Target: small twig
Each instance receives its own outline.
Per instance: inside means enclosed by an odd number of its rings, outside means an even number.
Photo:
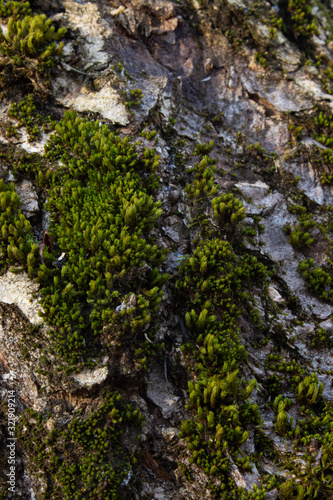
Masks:
[[[44,233],[43,240],[43,244],[47,246],[50,250],[52,250],[54,245],[54,241],[52,237],[49,235],[48,231],[45,231]]]
[[[45,244],[43,243],[39,243],[39,251],[41,259],[41,263],[44,264],[44,257],[43,253]]]
[[[149,343],[153,344],[155,343],[151,341],[147,335],[146,331],[144,334],[144,335],[146,339]]]
[[[188,339],[188,335],[187,332],[183,318],[179,315],[177,315],[180,325],[185,341],[186,340]]]
[[[74,68],[68,64],[67,63],[61,62],[61,63],[64,68],[64,69],[68,70],[69,69],[80,74],[82,74],[89,77],[90,76],[89,74],[75,68]]]
[[[168,383],[167,370],[167,363],[168,355],[166,351],[164,358],[164,373],[165,379]]]

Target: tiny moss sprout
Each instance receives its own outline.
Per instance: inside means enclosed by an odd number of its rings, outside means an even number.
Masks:
[[[255,55],[255,59],[262,67],[266,68],[267,66],[267,55],[266,51],[264,55],[260,52],[256,52]]]
[[[151,140],[156,137],[157,132],[154,129],[153,131],[147,130],[143,130],[140,134],[141,137],[145,137],[147,140]]]
[[[123,93],[124,103],[125,101],[125,106],[130,110],[133,108],[138,108],[141,104],[143,96],[142,90],[140,89],[132,89],[129,91],[125,90]]]
[[[291,400],[287,398],[284,398],[281,394],[275,398],[273,404],[273,409],[276,414],[276,418],[275,429],[279,434],[284,435],[291,430],[293,422],[293,417],[289,418],[287,412],[288,409],[291,405]]]
[[[245,208],[240,200],[234,197],[232,193],[228,193],[218,197],[213,198],[212,202],[212,206],[215,218],[222,223],[235,225],[246,217]]]

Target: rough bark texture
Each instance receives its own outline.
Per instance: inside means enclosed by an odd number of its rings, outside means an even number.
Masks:
[[[333,341],[332,301],[310,289],[299,269],[299,263],[308,258],[331,273],[332,218],[333,192],[331,174],[329,157],[320,154],[329,144],[319,138],[323,132],[316,123],[319,113],[332,114],[332,82],[328,74],[333,66],[331,6],[313,3],[308,22],[316,21],[316,32],[304,35],[294,30],[285,3],[239,0],[123,0],[44,0],[30,2],[34,11],[46,13],[57,27],[67,27],[62,55],[52,72],[49,87],[32,72],[15,77],[15,67],[2,85],[0,140],[0,177],[7,183],[14,181],[24,215],[31,221],[35,240],[40,243],[50,223],[44,204],[48,193],[29,176],[13,173],[14,154],[36,153],[42,155],[49,131],[31,143],[23,126],[13,138],[6,131],[17,122],[7,114],[10,104],[34,93],[37,110],[59,120],[67,108],[90,120],[98,120],[125,135],[140,141],[161,157],[157,172],[161,183],[155,195],[164,210],[154,231],[160,246],[171,250],[161,268],[169,274],[157,320],[150,342],[164,341],[164,349],[148,363],[147,371],[136,369],[130,344],[116,350],[116,339],[94,367],[86,367],[77,373],[57,371],[57,356],[50,351],[50,329],[37,314],[41,308],[38,284],[23,271],[11,272],[7,266],[0,278],[0,379],[3,404],[0,416],[1,468],[7,474],[6,394],[9,389],[16,390],[18,418],[28,407],[47,417],[43,425],[48,429],[65,426],[78,415],[89,416],[103,400],[106,387],[117,391],[146,417],[139,442],[129,430],[124,439],[126,450],[141,450],[140,458],[118,492],[119,498],[167,500],[214,498],[241,498],[241,488],[251,498],[296,498],[298,486],[302,484],[307,498],[332,498],[332,489],[309,488],[308,466],[322,468],[322,444],[314,439],[295,449],[296,436],[278,429],[273,402],[278,393],[291,399],[287,418],[294,417],[291,430],[304,418],[296,385],[309,373],[317,374],[317,382],[323,384],[314,414],[320,415],[325,402],[332,403]],[[259,284],[252,289],[262,329],[246,313],[239,319],[241,340],[249,355],[239,367],[239,377],[258,380],[250,400],[258,405],[263,423],[249,427],[249,437],[240,447],[252,464],[252,470],[243,470],[228,453],[231,479],[240,490],[224,495],[218,488],[220,479],[193,462],[185,439],[179,436],[182,421],[192,418],[187,383],[198,378],[192,357],[179,348],[191,340],[191,329],[183,322],[191,307],[175,289],[181,259],[193,252],[200,229],[192,221],[197,214],[184,189],[193,179],[189,170],[200,161],[194,151],[197,145],[215,141],[210,157],[216,161],[217,194],[233,192],[247,209],[244,224],[256,231],[246,241],[247,251],[272,271],[264,294]],[[39,499],[46,497],[49,480],[33,463],[31,451],[17,443],[16,493],[5,492],[2,498]],[[253,485],[262,488],[266,474],[277,478],[275,484],[257,497]],[[313,222],[303,230],[297,206],[302,206]],[[333,452],[321,482],[332,482]],[[271,16],[284,15],[285,31],[271,23]],[[210,207],[205,207],[205,216],[213,228],[218,227]],[[270,392],[271,381],[280,382],[280,390]],[[146,130],[158,132],[152,140],[143,135]],[[289,373],[300,378],[293,385],[288,382]],[[96,494],[83,496],[77,498],[105,498]],[[293,236],[295,228],[300,227],[301,237]],[[280,356],[277,362],[268,357],[273,353]],[[223,238],[235,241],[227,230]],[[258,230],[259,216],[264,227]],[[329,293],[329,281],[323,292]]]

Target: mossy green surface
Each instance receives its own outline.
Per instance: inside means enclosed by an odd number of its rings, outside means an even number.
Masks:
[[[70,113],[59,125],[54,136],[48,144],[46,156],[39,165],[37,156],[25,159],[13,170],[22,174],[27,171],[47,193],[49,210],[52,217],[50,232],[57,245],[52,249],[44,248],[42,265],[36,241],[32,237],[28,221],[20,214],[17,197],[5,200],[1,216],[7,239],[1,250],[3,270],[12,264],[19,264],[41,283],[45,321],[49,324],[57,355],[68,372],[81,369],[84,364],[92,367],[101,354],[121,345],[130,346],[138,360],[137,365],[145,367],[150,345],[143,333],[151,333],[161,297],[161,288],[167,278],[159,270],[164,256],[151,232],[160,217],[160,207],[152,198],[157,181],[153,174],[158,162],[153,151],[142,152],[130,141],[123,140],[98,123],[90,123]],[[267,273],[266,267],[246,250],[244,238],[256,235],[257,230],[244,222],[246,214],[242,202],[232,193],[220,193],[214,181],[215,163],[208,156],[213,147],[212,142],[197,146],[196,153],[201,157],[191,173],[193,177],[186,190],[193,205],[193,226],[201,231],[180,271],[177,287],[184,309],[189,341],[182,349],[194,376],[189,383],[189,418],[183,422],[181,434],[187,442],[191,461],[202,469],[210,479],[209,489],[216,498],[265,499],[268,489],[279,487],[279,498],[298,499],[330,498],[332,494],[332,408],[323,401],[320,385],[295,358],[286,362],[284,354],[270,354],[266,360],[267,378],[263,384],[263,396],[275,412],[275,432],[291,447],[274,463],[286,474],[278,478],[272,477],[248,493],[235,487],[231,474],[234,463],[243,473],[250,472],[255,458],[242,451],[250,433],[262,434],[260,410],[250,397],[258,386],[255,379],[246,378],[243,370],[247,360],[247,349],[243,343],[240,325],[241,317],[262,335],[260,316],[254,299],[253,286],[265,292]],[[117,406],[122,419],[108,425],[103,408],[101,418],[94,414],[96,424],[78,419],[67,430],[48,433],[36,413],[24,420],[28,430],[21,444],[35,459],[35,471],[42,469],[47,481],[49,498],[121,498],[119,488],[131,461],[113,451],[110,427],[129,423]],[[288,28],[281,17],[276,20],[273,28],[289,30],[296,42],[308,39],[316,32],[310,5],[301,1],[286,3]],[[331,262],[319,267],[310,259],[300,264],[300,270],[309,286],[321,298],[331,302]],[[296,251],[311,251],[314,242],[311,230],[316,226],[309,217],[299,218],[298,225],[285,228]],[[316,138],[325,147],[319,155],[326,169],[332,164],[330,117],[322,113],[314,119]],[[38,138],[39,118],[32,124],[30,103],[27,99],[22,107],[12,106],[10,116],[18,121],[18,127],[9,128],[8,135],[17,134],[22,122],[32,139]],[[317,347],[330,347],[327,332],[319,327],[309,341]],[[124,94],[128,108],[140,106],[140,92]],[[258,62],[269,68],[271,55],[262,48],[254,55]],[[321,184],[331,184],[333,174],[328,171],[321,172]],[[54,265],[63,251],[67,260],[61,269]],[[272,172],[270,179],[278,175],[271,156],[267,161]],[[297,141],[302,133],[301,127],[290,128]],[[289,413],[290,407],[302,417],[293,420]],[[264,156],[265,151],[258,145],[249,147]],[[100,479],[107,474],[107,494]],[[234,47],[242,43],[235,30]],[[9,56],[17,69],[16,54]],[[55,458],[50,465],[49,446]],[[14,16],[14,11],[7,10],[4,16]],[[14,191],[13,187],[5,186],[3,192]],[[169,130],[175,123],[175,119],[170,117]],[[24,47],[27,62],[32,58]],[[292,390],[295,396],[285,397]],[[272,40],[277,33],[271,30]]]
[[[333,290],[331,285],[332,279],[331,261],[321,266],[315,266],[314,259],[310,258],[311,259],[306,259],[300,262],[298,268],[306,282],[307,286],[321,298],[330,302],[332,302],[333,298]]]
[[[251,471],[250,457],[240,451],[240,447],[248,439],[249,429],[259,425],[261,418],[258,406],[248,401],[256,384],[256,380],[246,381],[240,374],[241,365],[247,358],[247,352],[240,338],[239,319],[245,313],[255,321],[260,329],[260,321],[251,289],[256,283],[263,287],[267,276],[267,269],[253,256],[243,253],[242,232],[238,227],[245,216],[245,209],[241,201],[228,192],[212,198],[217,189],[213,180],[210,157],[204,156],[203,160],[194,169],[194,181],[185,189],[194,204],[194,213],[199,212],[198,201],[204,207],[211,205],[215,218],[220,224],[219,230],[215,229],[203,217],[196,217],[202,229],[200,238],[195,244],[192,253],[181,264],[179,279],[176,284],[179,296],[184,298],[188,308],[185,315],[186,325],[190,334],[190,340],[182,350],[188,359],[195,363],[194,371],[197,382],[188,381],[190,419],[182,423],[181,435],[186,439],[191,455],[190,461],[200,466],[211,479],[209,486],[214,498],[265,498],[265,493],[259,489],[248,495],[236,487],[230,476],[232,468],[231,459],[242,471]],[[232,229],[235,246],[219,238],[219,231],[228,234]]]
[[[104,338],[116,338],[120,335],[135,342],[152,320],[152,315],[157,312],[162,294],[160,288],[168,276],[160,274],[159,268],[167,252],[159,249],[150,232],[161,214],[160,204],[154,201],[152,194],[157,184],[154,172],[158,164],[158,157],[146,149],[140,156],[136,151],[136,147],[127,139],[122,139],[116,136],[98,122],[88,122],[71,113],[66,113],[46,147],[48,159],[58,163],[54,170],[48,191],[47,208],[51,215],[50,232],[58,247],[58,253],[65,252],[68,260],[61,270],[42,265],[37,273],[37,279],[42,285],[44,316],[47,322],[53,326],[57,349],[61,356],[72,364],[78,362],[86,349],[90,350],[103,331]]]
[[[26,268],[28,255],[34,255],[37,250],[37,245],[33,238],[30,222],[26,218],[19,209],[20,201],[13,182],[9,186],[4,183],[3,179],[0,179],[0,232],[1,236],[0,243],[0,272],[4,272],[8,267],[8,265],[18,263]]]
[[[14,19],[18,19],[23,17],[26,15],[31,15],[31,11],[29,2],[19,1],[8,1],[0,0],[0,17],[3,18],[13,17]]]
[[[54,65],[54,58],[62,53],[63,43],[58,44],[54,43],[62,38],[66,32],[66,28],[60,28],[57,32],[51,22],[51,20],[46,18],[44,14],[32,16],[26,15],[22,19],[16,20],[14,16],[9,19],[6,34],[1,29],[0,36],[0,51],[6,59],[16,67],[28,66],[28,60],[37,60],[36,70],[43,72]]]
[[[249,291],[252,284],[265,278],[266,270],[254,257],[238,257],[229,242],[213,239],[200,242],[190,258],[182,264],[182,277],[177,284],[178,291],[189,299],[192,309],[186,313],[186,324],[191,335],[191,341],[184,353],[195,358],[197,383],[189,382],[189,409],[193,411],[193,418],[182,423],[182,435],[186,438],[193,462],[202,467],[207,474],[220,477],[222,482],[216,498],[233,498],[236,490],[229,477],[230,467],[229,452],[241,470],[251,470],[250,458],[239,454],[239,448],[248,438],[248,429],[260,423],[261,419],[258,407],[247,401],[256,385],[255,378],[248,383],[240,376],[239,366],[247,357],[247,353],[239,337],[238,320],[247,308],[252,312],[253,307]]]
[[[107,126],[102,126],[97,122],[88,122],[71,113],[67,113],[46,146],[46,160],[55,166],[44,173],[33,168],[31,172],[46,190],[48,198],[47,208],[51,215],[50,233],[57,245],[52,250],[46,246],[41,250],[33,239],[29,222],[19,211],[19,200],[13,185],[7,188],[1,180],[1,195],[2,267],[18,262],[41,284],[43,318],[51,326],[56,351],[67,364],[67,369],[77,369],[80,363],[101,351],[101,340],[106,351],[111,343],[119,338],[130,339],[134,348],[138,349],[145,340],[143,334],[152,322],[162,296],[161,286],[165,283],[168,275],[159,272],[167,251],[159,249],[150,233],[161,214],[160,203],[155,202],[152,195],[157,184],[154,172],[158,164],[158,157],[150,150],[146,149],[139,154],[134,144],[111,133]],[[66,253],[66,263],[61,269],[54,265],[61,253]]]
[[[53,129],[56,123],[50,116],[44,117],[37,112],[36,102],[33,94],[29,94],[23,98],[19,103],[15,102],[10,105],[7,115],[16,121],[16,125],[7,127],[7,136],[15,135],[17,138],[19,135],[19,128],[25,127],[28,134],[28,142],[34,142],[40,139],[42,131],[44,132],[48,132]]]
[[[128,403],[117,393],[106,393],[103,402],[90,416],[74,418],[68,425],[56,425],[50,430],[47,425],[47,417],[29,409],[22,415],[18,428],[18,444],[25,457],[29,459],[29,470],[38,480],[42,480],[45,488],[38,498],[57,500],[116,500],[127,497],[122,486],[124,480],[131,477],[133,468],[137,461],[135,454],[129,451],[124,442],[123,437],[125,430],[128,436],[133,440],[137,437],[143,418],[138,410]]]
[[[50,83],[51,69],[59,59],[63,48],[63,42],[60,42],[67,30],[63,27],[56,30],[51,21],[45,14],[32,14],[29,2],[22,2],[10,1],[5,3],[1,1],[0,8],[0,16],[4,18],[7,25],[4,29],[0,27],[0,66],[1,72],[0,87],[3,94],[10,93],[10,87],[24,84],[28,80],[33,87],[38,93],[46,95],[50,90]],[[9,130],[9,135],[15,135],[15,130]]]

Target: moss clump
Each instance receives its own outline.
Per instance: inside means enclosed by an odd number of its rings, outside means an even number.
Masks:
[[[298,268],[306,282],[307,286],[316,293],[319,297],[323,299],[331,302],[333,299],[333,291],[331,283],[332,281],[331,271],[331,267],[330,263],[322,266],[315,266],[313,259],[307,259],[300,262]]]
[[[266,268],[254,257],[237,255],[229,242],[214,238],[199,241],[191,256],[183,262],[180,271],[181,275],[176,285],[180,295],[186,299],[192,308],[184,317],[191,336],[191,343],[182,350],[195,360],[197,383],[189,382],[189,408],[192,412],[192,417],[182,423],[181,435],[186,439],[191,455],[191,461],[200,466],[210,476],[218,475],[221,479],[221,487],[212,486],[213,491],[219,494],[219,498],[237,498],[237,489],[229,476],[231,468],[230,455],[241,470],[251,470],[250,458],[239,452],[240,446],[247,440],[250,427],[259,424],[261,419],[257,405],[250,403],[249,398],[256,385],[255,378],[247,383],[239,374],[240,365],[247,357],[247,352],[240,339],[238,328],[238,319],[246,310],[255,316],[258,325],[260,322],[251,299],[251,286],[258,281],[262,283],[266,276]]]
[[[300,402],[308,405],[312,405],[316,403],[319,399],[323,392],[324,387],[323,383],[318,384],[318,378],[315,374],[311,374],[303,379],[298,386],[297,397]]]
[[[181,436],[185,438],[191,454],[190,461],[203,469],[210,479],[208,486],[214,498],[227,499],[263,499],[266,495],[266,486],[248,492],[236,487],[230,475],[233,463],[243,471],[251,471],[251,457],[240,451],[240,447],[245,443],[249,435],[249,431],[260,424],[261,418],[258,406],[250,402],[250,396],[256,386],[256,379],[248,381],[240,375],[242,364],[247,358],[247,352],[240,338],[239,320],[242,313],[260,329],[262,323],[252,291],[252,286],[260,285],[264,291],[268,273],[266,267],[246,251],[244,237],[248,236],[246,227],[240,224],[246,215],[242,202],[231,194],[225,193],[213,198],[218,186],[214,180],[215,161],[206,156],[214,145],[210,144],[197,146],[196,153],[204,157],[190,172],[195,177],[185,190],[192,201],[196,218],[194,222],[202,229],[191,254],[182,262],[176,287],[179,297],[187,306],[185,318],[190,338],[182,350],[193,372],[195,380],[188,383],[190,418],[182,423]],[[205,214],[212,211],[219,224],[211,225]],[[229,241],[221,239],[221,232],[227,237]],[[274,487],[273,483],[266,485],[268,489]]]
[[[22,416],[18,429],[18,442],[29,462],[32,474],[43,478],[46,484],[46,489],[41,495],[40,499],[65,500],[117,500],[126,496],[122,490],[122,482],[129,476],[138,459],[125,446],[122,438],[125,430],[134,440],[137,434],[137,428],[141,425],[143,418],[137,409],[126,403],[118,393],[107,393],[103,402],[88,418],[77,417],[66,426],[59,425],[48,431],[46,425],[47,418],[30,409]]]
[[[314,34],[318,34],[318,29],[314,18],[312,14],[312,4],[303,0],[287,0],[286,4],[283,7],[282,12],[283,18],[275,14],[270,16],[270,22],[273,28],[270,31],[270,36],[273,40],[276,37],[277,29],[281,29],[286,35],[294,39],[307,39]]]
[[[232,193],[226,193],[221,196],[213,198],[212,202],[212,206],[214,213],[214,218],[223,224],[232,225],[232,226],[240,222],[246,217],[245,208],[240,200],[234,197]]]
[[[332,343],[333,339],[331,333],[324,328],[317,328],[314,333],[310,336],[310,343],[311,347],[315,347],[317,348],[325,346],[330,348],[331,346],[332,348]]]
[[[231,468],[230,455],[241,470],[251,470],[250,458],[239,452],[239,448],[248,438],[250,427],[259,424],[261,420],[258,406],[250,403],[249,398],[256,385],[255,378],[247,383],[239,374],[240,363],[247,358],[247,353],[239,337],[238,320],[243,311],[249,310],[252,315],[254,309],[251,299],[250,289],[252,284],[265,278],[267,270],[253,257],[241,257],[236,255],[230,243],[215,239],[200,242],[190,258],[182,264],[181,277],[177,284],[178,292],[191,303],[192,310],[187,312],[185,317],[192,341],[184,351],[193,356],[196,362],[197,383],[189,382],[189,404],[188,409],[192,410],[192,418],[182,423],[182,436],[186,439],[191,455],[191,461],[202,467],[207,474],[213,476],[218,475],[221,479],[221,485],[218,489],[219,498],[235,498],[236,490],[229,476]]]
[[[36,113],[36,105],[35,107],[33,96],[29,95],[19,103],[12,103],[8,111],[8,117],[14,118],[18,121],[17,125],[16,130],[23,126],[27,128],[29,138],[29,142],[31,142],[38,139],[40,135],[40,129],[38,125],[40,125],[42,117]],[[7,136],[8,134],[8,128],[7,130]]]
[[[42,131],[46,132],[54,129],[56,122],[52,120],[50,116],[44,117],[38,113],[33,94],[30,94],[18,103],[12,103],[9,108],[8,113],[8,117],[15,119],[17,123],[16,127],[10,126],[7,129],[7,135],[18,135],[18,129],[25,127],[28,134],[28,138],[29,142],[33,142],[39,139]]]
[[[285,226],[284,229],[285,233],[289,236],[290,243],[295,249],[300,250],[310,247],[314,241],[314,238],[311,238],[310,234],[306,229],[311,228],[316,225],[313,220],[310,220],[303,222],[302,221],[300,225],[296,225],[292,231],[290,225]]]
[[[125,90],[123,93],[123,97],[125,104],[125,105],[130,111],[132,108],[136,108],[140,107],[142,101],[143,95],[142,90],[140,89],[132,89],[129,91]]]
[[[333,462],[333,408],[331,402],[324,405],[320,396],[321,388],[315,375],[307,376],[300,384],[298,391],[298,400],[302,403],[301,412],[303,419],[298,421],[293,433],[294,437],[294,449],[297,454],[291,453],[284,461],[284,468],[289,471],[291,478],[281,485],[280,490],[281,498],[291,499],[298,498],[309,500],[316,498],[331,498],[333,490],[333,476],[332,472]],[[302,452],[302,464],[298,459]],[[311,396],[307,396],[310,390]]]
[[[281,386],[282,383],[287,384],[292,388],[295,389],[300,381],[301,376],[305,375],[305,368],[302,366],[294,359],[290,361],[285,360],[282,355],[272,352],[267,357],[265,361],[265,367],[266,371],[274,372],[274,375],[267,379],[267,381],[265,384],[269,393],[274,397],[276,388]]]
[[[314,20],[311,13],[312,7],[310,3],[305,0],[288,0],[287,10],[290,16],[290,18],[292,29],[296,37],[306,37],[318,33]]]
[[[4,183],[3,179],[0,179],[0,272],[3,273],[10,264],[18,263],[26,269],[38,253],[38,246],[34,241],[30,223],[19,209],[20,201],[19,197],[16,193],[14,183],[12,183],[8,186]]]
[[[44,82],[44,78],[50,75],[50,70],[62,52],[63,43],[58,43],[64,36],[66,32],[66,28],[61,28],[56,31],[51,20],[46,18],[44,14],[32,16],[28,2],[23,3],[15,2],[8,2],[4,5],[1,1],[0,8],[0,15],[2,10],[3,17],[9,17],[6,30],[0,29],[0,67],[2,75],[0,81],[2,90],[7,92],[9,86],[11,86],[22,78],[30,80],[31,83],[38,92],[48,93],[49,81]]]
[[[276,422],[274,426],[276,430],[279,434],[284,435],[292,429],[293,420],[292,416],[290,419],[286,412],[291,405],[291,400],[287,398],[283,398],[282,394],[278,395],[273,402],[273,409],[276,414]]]
[[[99,339],[103,338],[104,347],[119,337],[131,339],[131,346],[137,347],[136,341],[144,340],[144,331],[149,328],[162,297],[161,287],[168,277],[160,273],[159,268],[167,253],[159,249],[150,233],[161,214],[160,203],[154,201],[152,194],[157,184],[154,172],[158,164],[158,157],[151,151],[146,149],[140,155],[136,150],[136,146],[127,139],[121,139],[97,122],[86,122],[71,111],[56,127],[56,132],[50,139],[46,147],[48,161],[56,163],[48,183],[47,193],[48,199],[47,207],[51,215],[50,233],[57,246],[57,254],[53,253],[53,260],[63,251],[66,255],[66,262],[62,269],[48,265],[49,251],[44,249],[45,264],[36,267],[34,275],[42,285],[44,319],[54,328],[53,333],[57,351],[72,368],[88,353],[92,354],[94,345],[100,352]]]
[[[204,199],[212,195],[216,192],[217,188],[214,184],[214,172],[216,171],[216,167],[214,165],[214,161],[210,159],[207,155],[204,155],[199,164],[195,164],[194,168],[188,171],[189,174],[194,173],[194,177],[193,181],[186,186],[185,190],[189,198],[198,201]]]
[[[2,18],[13,17],[14,19],[18,19],[31,14],[31,11],[29,2],[19,1],[8,1],[4,2],[4,0],[0,0],[0,17]]]
[[[57,32],[49,19],[43,14],[42,15],[26,16],[22,19],[17,20],[13,17],[9,18],[6,34],[1,29],[0,38],[0,51],[5,57],[7,61],[17,67],[28,66],[28,61],[37,60],[36,69],[41,72],[43,72],[54,65],[54,58],[61,54],[63,46],[62,42],[58,45],[55,43],[65,36],[66,28],[60,28]]]
[[[333,117],[330,112],[326,112],[322,109],[318,108],[312,122],[310,123],[313,137],[325,147],[315,148],[313,155],[313,164],[316,165],[320,175],[320,181],[322,185],[331,185],[333,178],[332,168],[333,164],[333,152],[332,148],[333,142],[333,138],[332,134],[333,128]]]
[[[46,160],[37,153],[31,153],[21,152],[12,158],[12,164],[13,172],[15,175],[16,179],[21,179],[22,177],[31,179],[33,181],[37,182],[40,187],[45,187],[52,176],[51,172],[48,169]]]
[[[266,68],[268,63],[267,62],[267,52],[264,53],[264,55],[260,52],[256,52],[255,55],[255,59],[262,67]]]

